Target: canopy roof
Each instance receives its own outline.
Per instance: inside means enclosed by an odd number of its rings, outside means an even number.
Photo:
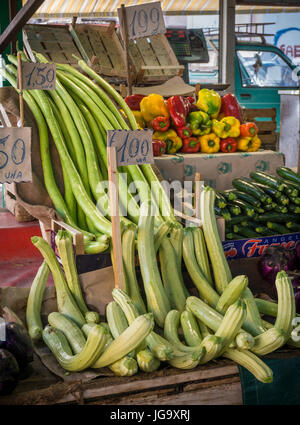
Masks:
[[[69,18],[74,16],[81,17],[113,17],[117,16],[117,9],[123,4],[129,6],[157,0],[97,0],[45,0],[34,16],[36,18]],[[178,15],[215,14],[219,12],[219,0],[162,0],[161,3],[164,14],[169,15]],[[236,13],[281,13],[283,12],[290,13],[298,12],[300,8],[286,7],[264,6],[236,6]],[[27,0],[23,0],[24,5]]]

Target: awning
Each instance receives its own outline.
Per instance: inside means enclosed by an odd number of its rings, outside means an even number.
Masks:
[[[46,0],[33,17],[37,18],[70,18],[74,16],[81,17],[113,17],[117,16],[117,10],[123,3],[127,6],[142,4],[146,2],[156,1],[158,0],[127,0],[123,1],[117,0]],[[181,15],[212,14],[218,13],[219,7],[219,0],[162,0],[161,3],[164,14],[169,15]],[[236,6],[236,13],[292,13],[299,12],[300,8],[289,7],[259,6]],[[24,5],[27,0],[23,0]]]

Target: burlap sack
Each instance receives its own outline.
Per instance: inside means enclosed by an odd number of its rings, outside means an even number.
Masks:
[[[44,182],[40,150],[39,135],[36,122],[30,110],[24,101],[24,126],[32,127],[32,140],[31,144],[32,164],[32,182],[27,182],[6,184],[7,190],[14,194],[19,204],[33,217],[44,222],[47,227],[50,227],[51,219],[61,219],[55,210],[52,202],[46,190]],[[16,126],[19,119],[19,104],[18,95],[13,87],[2,87],[0,90],[0,101],[9,117],[12,125]],[[56,147],[50,134],[49,135],[49,142],[51,159],[54,174],[57,185],[63,194],[64,189],[61,166],[59,156]]]

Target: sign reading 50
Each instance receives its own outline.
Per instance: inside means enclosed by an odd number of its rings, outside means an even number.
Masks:
[[[8,128],[0,128],[0,182],[3,183],[19,182],[24,181],[32,181],[31,158],[31,128],[27,127],[17,128],[19,127],[12,127]]]

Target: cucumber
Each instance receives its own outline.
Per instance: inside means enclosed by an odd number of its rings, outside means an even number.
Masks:
[[[245,214],[249,217],[253,217],[255,215],[255,211],[254,207],[246,202],[239,199],[238,199],[232,203],[232,205],[240,207],[240,208],[244,214]]]
[[[290,200],[290,201],[297,205],[300,205],[300,198],[298,197],[292,197],[291,195]]]
[[[284,166],[276,168],[276,171],[279,176],[283,178],[291,181],[298,184],[300,187],[300,175],[289,168],[287,167],[282,167]]]
[[[278,223],[286,223],[287,221],[298,222],[299,222],[299,218],[300,217],[295,214],[289,214],[269,213],[265,213],[265,214],[254,217],[254,221],[259,222],[269,222],[267,221]]]
[[[228,209],[226,208],[220,208],[215,205],[214,207],[214,211],[217,216],[222,217],[227,221],[229,221],[231,219],[231,215]]]
[[[250,181],[245,178],[234,178],[232,182],[233,187],[240,191],[247,193],[262,202],[267,202],[268,195],[266,193],[256,186]]]
[[[226,233],[225,238],[227,240],[239,240],[244,239],[244,236],[240,235],[236,233]]]
[[[226,207],[227,206],[227,202],[223,195],[216,191],[215,204],[217,207],[221,208],[221,209]]]
[[[275,206],[274,211],[280,213],[284,214],[288,212],[288,208],[286,206],[282,205],[276,205],[276,208]]]
[[[246,227],[240,227],[238,233],[244,237],[244,238],[248,238],[261,237],[261,235],[252,229],[250,229]]]
[[[284,190],[284,184],[277,178],[270,175],[266,173],[255,171],[257,172],[254,171],[250,173],[250,175],[251,179],[258,183],[260,183],[281,192]]]
[[[261,202],[257,199],[247,193],[240,191],[237,190],[233,192],[236,194],[237,198],[238,199],[239,199],[246,202],[251,205],[258,208],[261,206]]]
[[[231,204],[229,204],[228,207],[229,210],[232,215],[236,216],[240,216],[242,211],[241,210],[240,206]]]
[[[267,223],[267,227],[272,230],[278,233],[279,234],[287,234],[287,228],[281,224],[273,222],[268,221]]]
[[[271,211],[276,209],[277,205],[276,203],[272,202],[273,203],[264,205],[264,208],[266,212]]]
[[[300,212],[300,205],[297,205],[293,203],[290,203],[288,206],[288,210],[293,213],[295,214],[299,214]]]
[[[260,207],[258,208],[254,208],[256,213],[261,214],[263,214],[265,211],[266,210]]]
[[[239,224],[244,225],[246,225],[247,221],[249,218],[248,216],[244,215],[239,215],[241,216],[231,217],[231,218],[228,222],[229,225]]]
[[[252,183],[254,184],[262,190],[268,195],[274,199],[279,199],[281,195],[282,197],[282,192],[279,191],[273,188],[267,186],[263,184],[255,182]]]
[[[300,232],[300,224],[295,223],[291,222],[287,222],[286,225],[287,229],[292,231],[295,232]]]
[[[230,189],[229,190],[219,191],[220,194],[228,201],[233,201],[237,199],[237,197],[234,190]]]

